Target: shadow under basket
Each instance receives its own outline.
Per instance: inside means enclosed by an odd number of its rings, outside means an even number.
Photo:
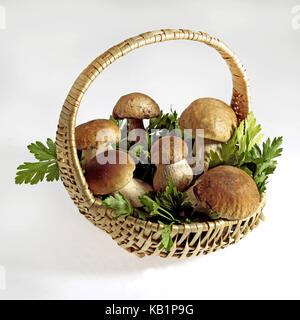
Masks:
[[[242,220],[231,221],[220,219],[210,222],[195,223],[180,225],[172,225],[171,234],[174,244],[169,253],[159,247],[163,226],[156,223],[145,221],[132,217],[120,218],[113,221],[114,213],[111,209],[103,207],[100,200],[95,198],[89,189],[80,165],[77,153],[75,138],[75,129],[77,112],[84,94],[95,79],[102,71],[116,60],[133,50],[146,45],[171,40],[191,40],[204,43],[217,50],[226,62],[232,74],[233,90],[231,105],[237,116],[239,122],[245,119],[250,109],[250,100],[247,77],[245,69],[235,54],[222,42],[218,39],[202,32],[182,29],[165,29],[146,33],[130,38],[106,51],[92,62],[79,76],[74,83],[64,103],[60,116],[56,137],[57,159],[62,180],[70,196],[82,214],[97,227],[105,231],[123,248],[139,257],[143,257],[147,255],[154,255],[162,257],[189,257],[212,252],[237,242],[244,237],[259,224],[260,219],[264,219],[262,211],[265,204],[265,193],[261,197],[260,205],[257,210],[252,216]]]

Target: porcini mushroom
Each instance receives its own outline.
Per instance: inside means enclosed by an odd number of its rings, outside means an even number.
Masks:
[[[134,207],[142,207],[139,197],[153,190],[152,186],[141,180],[133,178],[133,172],[135,169],[135,164],[131,156],[126,153],[119,150],[108,150],[103,153],[99,154],[88,163],[86,167],[86,179],[90,189],[96,195],[101,195],[112,194],[117,191],[122,193]],[[102,164],[99,157],[105,157],[106,163]]]
[[[198,184],[199,180],[199,177],[197,180],[193,182],[193,183],[186,191],[187,197],[186,201],[190,202],[192,204],[193,210],[193,211],[197,211],[201,212],[201,209],[203,209],[200,205],[200,204],[197,199],[194,193],[194,187]]]
[[[82,150],[82,158],[85,164],[86,164],[99,153],[109,150],[113,149],[111,145],[117,143],[120,139],[121,133],[119,127],[115,123],[110,120],[104,119],[97,119],[82,124],[76,127],[75,131],[76,141],[76,146],[78,150]]]
[[[193,136],[196,136],[196,129],[204,129],[204,171],[208,170],[208,164],[206,160],[211,150],[215,152],[220,152],[223,143],[228,141],[231,137],[234,129],[237,125],[237,118],[235,113],[231,107],[230,107],[224,102],[220,100],[212,98],[201,98],[192,102],[181,114],[179,122],[181,129],[192,129]],[[194,156],[196,153],[196,148],[197,138],[193,148]]]
[[[113,110],[113,117],[116,119],[129,119],[129,126],[128,130],[130,131],[134,129],[144,129],[143,119],[148,119],[158,117],[160,114],[160,109],[158,105],[152,98],[145,94],[136,92],[135,93],[131,93],[123,96],[119,99],[115,106]]]
[[[230,220],[243,219],[248,217],[255,213],[259,206],[260,200],[259,192],[255,182],[246,172],[238,168],[232,166],[222,165],[209,170],[200,177],[198,183],[194,187],[194,193],[199,203],[199,206],[203,208],[206,213],[210,213],[214,212],[219,214],[221,218]]]
[[[176,136],[165,136],[158,139],[153,145],[151,149],[151,162],[156,165],[156,170],[153,181],[153,186],[155,191],[164,191],[168,184],[168,180],[171,179],[173,182],[175,187],[180,191],[184,190],[192,181],[193,177],[193,172],[191,168],[185,158],[188,152],[188,148],[185,142],[180,138]]]

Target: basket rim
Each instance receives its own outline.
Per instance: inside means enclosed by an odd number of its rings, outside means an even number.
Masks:
[[[265,192],[261,194],[260,202],[258,207],[254,213],[248,217],[243,219],[230,220],[222,218],[216,220],[199,222],[193,222],[189,224],[185,223],[179,224],[173,224],[171,228],[171,232],[175,233],[196,232],[200,230],[205,231],[212,230],[217,225],[226,227],[227,226],[231,226],[241,224],[248,221],[254,217],[262,213],[262,209],[264,208],[266,201],[266,194]],[[163,231],[164,227],[158,223],[140,219],[132,216],[128,216],[126,217],[122,217],[118,218],[118,220],[126,223],[127,222],[135,226],[138,226],[155,232],[159,231]],[[99,199],[97,199],[94,204],[94,205],[98,207],[97,209],[111,210],[112,213],[115,210],[104,207]]]

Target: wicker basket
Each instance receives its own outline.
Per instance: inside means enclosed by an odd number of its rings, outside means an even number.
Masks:
[[[149,44],[171,40],[190,40],[202,42],[216,49],[227,63],[232,75],[233,83],[233,92],[231,106],[236,113],[239,121],[246,117],[250,108],[248,85],[245,69],[236,56],[225,44],[218,39],[202,32],[181,29],[175,30],[165,30],[148,32],[129,39],[113,47],[98,57],[82,72],[73,85],[64,103],[60,116],[56,138],[57,158],[62,180],[70,196],[82,214],[97,227],[105,231],[122,247],[140,257],[147,255],[156,255],[162,257],[178,257],[176,258],[195,256],[212,252],[237,242],[245,236],[259,224],[259,220],[263,218],[262,210],[265,203],[265,195],[262,196],[260,205],[256,213],[247,219],[234,221],[228,221],[221,219],[211,222],[195,223],[183,225],[173,225],[171,233],[174,243],[170,252],[158,249],[163,228],[160,224],[140,220],[133,217],[121,218],[113,220],[114,212],[102,206],[100,199],[95,199],[88,187],[78,159],[75,138],[75,125],[78,109],[83,96],[95,78],[107,67],[116,60],[133,50]]]

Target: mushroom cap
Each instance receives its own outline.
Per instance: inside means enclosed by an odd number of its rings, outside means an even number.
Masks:
[[[222,218],[230,220],[243,219],[250,216],[255,213],[258,208],[260,201],[260,196],[255,182],[247,173],[240,169],[232,166],[222,165],[209,170],[202,175],[193,189],[195,196],[199,202],[199,205],[205,209],[210,209],[214,212],[218,212]]]
[[[135,92],[137,93],[132,93],[122,96],[118,101],[115,106],[113,110],[113,115],[115,119],[123,119],[125,118],[130,119],[148,119],[158,117],[160,114],[160,109],[158,105],[152,98],[145,94]]]
[[[119,190],[126,185],[132,180],[133,176],[133,172],[135,169],[135,164],[131,156],[124,152],[117,150],[109,150],[99,154],[90,161],[86,166],[86,180],[92,192],[97,195],[102,195],[109,194],[115,192]],[[106,157],[107,161],[105,164],[101,164],[99,160],[101,156]]]
[[[194,137],[196,134],[196,129],[204,129],[204,138],[209,139],[216,141],[223,142],[227,142],[230,138],[233,132],[233,130],[237,125],[237,118],[235,113],[232,108],[222,101],[217,99],[211,98],[201,98],[194,101],[185,109],[181,115],[179,122],[181,129],[192,129]]]
[[[97,119],[84,123],[80,125],[75,128],[76,144],[77,149],[82,150],[89,148],[96,148],[101,145],[105,143],[115,143],[119,141],[121,136],[121,133],[119,128],[113,121],[105,119]]]
[[[164,136],[155,141],[151,148],[151,159],[152,163],[157,164],[173,164],[182,160],[187,156],[188,152],[188,147],[184,140],[179,137],[175,136]]]

